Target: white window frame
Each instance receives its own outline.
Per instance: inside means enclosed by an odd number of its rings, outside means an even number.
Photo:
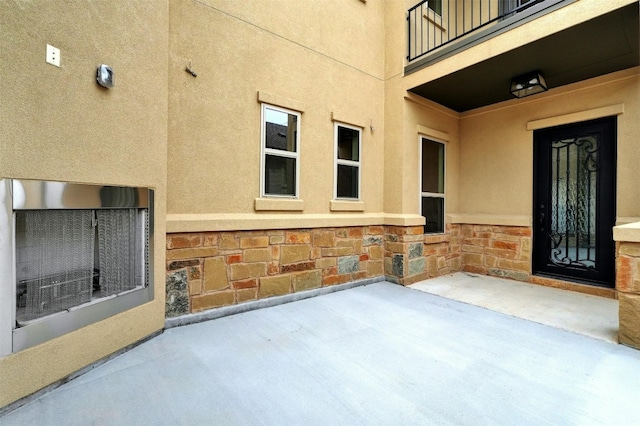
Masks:
[[[333,200],[340,200],[359,201],[361,198],[361,183],[362,153],[362,128],[344,123],[335,121],[334,124],[334,173],[333,196]],[[341,127],[358,131],[358,161],[348,160],[338,158],[338,128]],[[338,165],[344,165],[353,167],[357,167],[358,173],[358,180],[357,197],[338,197],[338,191],[337,187],[338,183]]]
[[[447,143],[444,141],[428,136],[420,134],[419,137],[419,152],[418,156],[419,166],[419,175],[418,188],[419,192],[418,205],[418,210],[422,216],[422,202],[423,198],[443,198],[443,232],[433,232],[425,233],[425,235],[441,235],[446,233],[446,180],[447,182],[446,173]],[[423,164],[422,160],[423,154],[423,140],[426,140],[433,142],[438,143],[443,145],[443,171],[442,175],[444,180],[443,185],[443,193],[422,192]]]
[[[260,193],[261,197],[295,199],[299,198],[300,162],[300,131],[301,115],[299,112],[265,103],[261,103],[261,156],[260,179]],[[280,112],[297,116],[296,125],[296,139],[295,144],[296,148],[295,152],[279,150],[266,147],[266,109],[269,109]],[[265,175],[266,169],[266,155],[270,155],[288,158],[293,158],[295,161],[295,182],[294,195],[272,194],[266,194],[266,183]]]

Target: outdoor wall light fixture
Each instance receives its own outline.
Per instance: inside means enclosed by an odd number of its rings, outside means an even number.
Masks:
[[[107,88],[112,88],[114,84],[114,76],[112,68],[109,65],[101,64],[97,69],[96,82],[101,86]]]
[[[521,98],[549,90],[548,89],[546,82],[541,74],[538,71],[519,76],[512,79],[511,86],[511,92],[516,98]]]

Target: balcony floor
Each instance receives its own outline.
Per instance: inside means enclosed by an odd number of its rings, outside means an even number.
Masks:
[[[168,425],[221,424],[350,424],[637,424],[640,417],[640,351],[402,286],[384,282],[178,328],[174,328],[0,418],[1,425],[51,424]]]

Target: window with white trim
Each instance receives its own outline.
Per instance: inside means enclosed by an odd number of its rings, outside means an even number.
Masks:
[[[421,142],[421,213],[425,218],[424,234],[439,233],[444,233],[445,199],[445,144],[422,137]]]
[[[358,200],[360,198],[361,140],[361,128],[339,123],[335,123],[334,128],[335,152],[334,179],[334,199]]]
[[[261,196],[299,197],[299,141],[300,113],[266,104],[262,104],[262,117],[261,144],[262,148],[261,171]]]

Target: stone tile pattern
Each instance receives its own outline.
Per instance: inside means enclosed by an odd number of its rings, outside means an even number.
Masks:
[[[456,225],[447,225],[446,233],[437,235],[424,235],[422,226],[401,227],[397,226],[385,226],[385,275],[387,280],[404,285],[407,285],[433,277],[440,276],[461,270],[460,237],[460,227]]]
[[[531,275],[531,255],[532,229],[527,227],[448,224],[444,234],[423,234],[423,226],[372,226],[307,229],[167,234],[167,282],[166,316],[174,316],[332,285],[385,275],[386,280],[404,285],[455,272],[463,271],[505,278],[612,298],[616,297],[615,290]],[[640,276],[637,257],[628,242],[623,244],[617,264],[619,291],[627,293],[624,303],[636,303],[640,310]],[[626,271],[635,271],[633,278],[619,276]]]
[[[531,277],[531,256],[532,228],[526,227],[472,225],[465,224],[461,226],[462,245],[461,243],[462,270],[468,272],[501,277],[528,282]]]
[[[188,283],[186,270],[182,269],[183,270],[172,271],[166,275],[166,285],[165,314],[167,317],[171,317],[180,315],[187,311],[189,306]]]
[[[605,297],[615,298],[615,291],[611,289],[575,283],[551,278],[532,275],[532,229],[528,227],[475,225],[463,224],[461,228],[462,243],[461,248],[462,271],[511,279],[529,283]]]
[[[166,239],[167,273],[167,302],[167,317],[197,312],[213,308],[349,282],[384,275],[384,226],[363,226],[359,227],[225,232],[208,232],[168,234]],[[184,288],[188,289],[188,303],[184,303],[184,298],[180,298],[185,292]]]
[[[618,290],[619,308],[619,339],[620,343],[640,349],[640,242],[616,242],[616,289]]]

